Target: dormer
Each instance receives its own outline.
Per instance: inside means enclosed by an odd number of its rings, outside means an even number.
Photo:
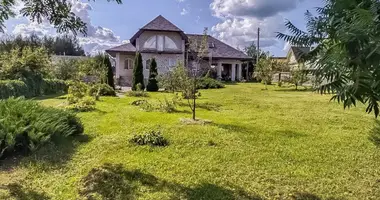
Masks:
[[[162,16],[160,15],[142,28],[130,39],[131,43],[136,47],[137,51],[144,53],[183,53],[185,50],[185,45],[188,39],[185,33],[180,29]]]

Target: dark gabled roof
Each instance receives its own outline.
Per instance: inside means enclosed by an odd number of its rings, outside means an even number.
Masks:
[[[300,47],[292,46],[291,49],[294,55],[297,62],[301,62],[303,56],[304,56],[310,52],[311,51],[311,47]]]
[[[125,44],[111,48],[105,51],[113,56],[115,56],[114,54],[118,52],[122,52],[131,53],[135,54],[136,52],[136,50],[135,45],[134,47],[131,43],[127,43]]]
[[[147,30],[153,30],[168,31],[181,32],[183,31],[176,26],[161,15],[160,15],[154,19],[143,27],[140,29]]]
[[[183,31],[176,26],[168,20],[161,15],[160,15],[154,19],[143,27],[130,39],[131,43],[135,45],[136,39],[145,31],[160,31],[175,32],[179,32],[183,38],[184,39],[187,41],[187,38]]]
[[[211,53],[212,58],[225,59],[242,59],[246,60],[253,59],[241,51],[238,50],[215,38],[209,35],[208,36],[208,52]],[[202,39],[203,39],[203,35],[199,34],[187,34],[188,37],[190,41],[197,41],[197,43],[201,43]]]

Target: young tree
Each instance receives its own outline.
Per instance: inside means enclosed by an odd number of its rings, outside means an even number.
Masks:
[[[64,33],[70,31],[74,34],[78,32],[85,34],[87,33],[86,23],[82,21],[80,17],[76,16],[71,10],[71,5],[70,1],[64,0],[19,0],[23,3],[23,7],[18,14],[28,17],[31,21],[35,21],[39,23],[43,20],[47,20],[56,28],[59,33]],[[17,5],[17,1],[13,0],[2,0],[0,3],[0,32],[4,32],[5,25],[5,21],[15,16],[17,14],[12,9]],[[113,0],[120,4],[122,3],[122,0]]]
[[[299,64],[296,68],[292,69],[291,72],[290,83],[294,84],[296,88],[296,90],[298,90],[298,86],[302,86],[303,84],[304,83],[308,81],[307,72],[307,71],[304,64]]]
[[[193,59],[192,66],[187,66],[187,69],[191,71],[189,73],[188,71],[189,78],[185,80],[184,81],[183,93],[187,96],[189,106],[192,111],[192,119],[196,121],[196,100],[198,95],[197,84],[199,77],[201,69],[200,68],[201,63],[204,62],[205,58],[208,57],[208,30],[209,29],[205,28],[203,34],[203,35],[200,39],[196,38],[192,40],[189,40],[189,44],[188,53],[191,57]]]
[[[147,86],[147,91],[151,91],[154,92],[159,90],[158,83],[156,78],[158,74],[157,71],[157,64],[155,58],[153,58],[151,62],[151,64],[149,74],[149,78]]]
[[[366,112],[371,113],[373,110],[376,117],[380,114],[379,104],[380,98],[380,72],[379,68],[380,62],[380,53],[379,49],[380,33],[380,2],[377,0],[326,0],[324,7],[317,9],[317,16],[313,16],[310,12],[306,12],[307,27],[306,31],[298,29],[295,25],[290,22],[285,23],[291,34],[278,33],[277,37],[297,46],[316,46],[309,54],[303,56],[313,64],[313,73],[322,83],[317,89],[323,94],[333,92],[334,94],[333,99],[343,103],[344,108],[355,106],[357,102],[361,102],[367,105]]]
[[[257,63],[256,72],[256,76],[263,81],[266,91],[267,89],[267,85],[270,84],[271,84],[273,75],[274,73],[274,62],[270,56],[269,57],[269,52],[268,52],[266,57],[260,59],[258,65]]]
[[[145,90],[144,80],[143,69],[143,63],[141,53],[137,52],[135,59],[133,72],[132,83],[132,89],[133,91],[140,90]],[[139,86],[141,88],[138,88],[138,84]]]

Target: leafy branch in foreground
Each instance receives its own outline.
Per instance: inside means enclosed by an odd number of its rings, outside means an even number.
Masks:
[[[333,100],[343,103],[345,109],[355,105],[359,102],[366,104],[368,113],[374,112],[377,118],[379,114],[380,86],[380,1],[375,0],[364,0],[360,1],[352,0],[326,0],[325,6],[317,9],[317,16],[312,16],[309,11],[306,13],[307,25],[307,31],[303,31],[295,27],[291,22],[287,22],[286,26],[290,34],[277,33],[277,37],[297,46],[316,46],[309,54],[302,57],[313,65],[312,72],[322,83],[316,88],[321,94],[330,93],[334,93]]]
[[[72,4],[69,2],[73,2],[77,0],[70,1],[64,0],[22,0],[18,1],[14,0],[2,0],[0,3],[0,32],[4,32],[5,25],[4,22],[9,19],[15,16],[16,14],[13,8],[20,3],[23,5],[22,9],[18,13],[25,17],[29,18],[31,21],[40,23],[44,20],[46,20],[56,28],[59,33],[64,33],[70,31],[75,35],[79,32],[86,35],[87,30],[86,23],[81,20],[80,17],[76,16],[71,10]],[[107,0],[108,2],[112,1],[116,1],[116,3],[121,4],[123,0]]]

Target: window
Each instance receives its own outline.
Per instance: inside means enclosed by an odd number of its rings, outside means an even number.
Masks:
[[[175,67],[176,65],[177,64],[175,59],[169,59],[169,65],[167,66],[171,67]]]
[[[124,65],[124,69],[133,69],[134,61],[131,59],[127,58],[126,60],[125,58]]]
[[[149,49],[156,49],[157,47],[156,48],[157,43],[156,40],[156,36],[153,36],[147,40],[144,44],[144,48]]]
[[[177,50],[179,49],[175,42],[170,38],[171,37],[161,35],[157,35],[150,37],[144,44],[143,49],[155,49],[159,51],[163,51],[166,49],[173,50]]]
[[[159,51],[163,51],[164,49],[164,37],[162,35],[158,35],[157,38],[157,50]]]
[[[170,37],[166,36],[165,37],[165,49],[178,49],[177,45],[175,43]]]
[[[146,64],[145,68],[148,69],[150,69],[151,63],[151,59],[147,59],[149,60],[146,60]]]

